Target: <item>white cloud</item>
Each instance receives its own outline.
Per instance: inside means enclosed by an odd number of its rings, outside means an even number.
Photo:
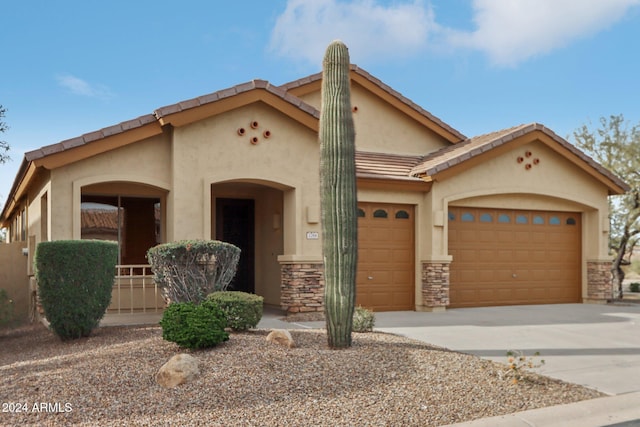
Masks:
[[[383,6],[372,0],[356,0],[348,2],[335,0],[288,0],[286,9],[278,18],[271,35],[270,48],[280,56],[303,60],[311,64],[320,66],[326,47],[332,40],[341,39],[350,49],[352,63],[379,58],[381,61],[413,54],[426,46],[430,32],[438,30],[430,8],[426,7],[422,0],[415,0],[408,2],[395,2],[388,6]]]
[[[591,36],[612,26],[634,7],[640,5],[640,0],[473,0],[473,21],[476,29],[471,31],[448,28],[439,25],[428,0],[402,0],[390,2],[379,0],[288,0],[286,8],[278,18],[271,34],[270,49],[278,55],[319,66],[326,47],[333,39],[341,39],[349,46],[352,62],[367,61],[383,62],[392,59],[422,55],[427,50],[454,53],[469,49],[483,52],[495,66],[515,66],[533,57],[540,56],[565,47],[582,38]]]
[[[58,84],[72,93],[78,95],[95,98],[103,99],[107,99],[113,96],[110,90],[106,86],[100,85],[93,85],[84,80],[69,74],[64,74],[56,77]]]
[[[449,42],[455,47],[463,47],[475,49],[485,52],[493,63],[500,66],[512,66],[530,58],[564,47],[577,40],[592,35],[609,27],[621,19],[631,7],[640,4],[640,0],[473,0],[474,19],[477,29],[472,32],[449,30]]]

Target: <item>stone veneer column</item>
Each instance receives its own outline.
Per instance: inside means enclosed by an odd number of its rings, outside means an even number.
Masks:
[[[613,293],[612,272],[611,273],[612,263],[610,260],[589,260],[587,263],[587,297],[585,298],[585,302],[605,302],[613,297]]]
[[[449,268],[450,261],[422,261],[422,305],[424,310],[429,311],[437,311],[444,310],[449,303],[449,275],[450,277]]]
[[[286,311],[287,315],[318,312],[323,313],[324,311],[323,297],[324,291],[324,276],[322,263],[284,263],[281,268],[281,308]]]

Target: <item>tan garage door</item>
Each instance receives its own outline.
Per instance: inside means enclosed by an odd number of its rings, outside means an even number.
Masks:
[[[449,207],[449,252],[453,258],[450,268],[450,307],[466,307],[529,304],[571,303],[581,302],[581,213],[508,210]]]
[[[414,289],[415,285],[414,268],[414,208],[410,205],[359,203],[358,226],[359,242],[356,304],[377,311],[414,310]]]

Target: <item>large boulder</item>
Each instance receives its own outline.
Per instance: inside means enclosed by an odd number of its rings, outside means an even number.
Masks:
[[[160,385],[166,388],[173,388],[183,383],[191,381],[200,374],[198,363],[198,360],[194,357],[188,354],[183,353],[174,356],[161,367],[156,375],[156,382]]]
[[[273,329],[268,335],[266,339],[267,341],[291,348],[295,347],[295,343],[289,331],[282,329]]]

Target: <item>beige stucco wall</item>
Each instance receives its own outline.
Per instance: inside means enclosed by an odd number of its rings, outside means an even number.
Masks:
[[[10,243],[0,243],[0,277],[0,288],[6,291],[9,297],[13,302],[13,319],[22,324],[28,320],[29,300],[29,279],[27,275],[27,257],[23,255],[23,251],[27,246],[26,242],[17,241]]]
[[[80,239],[80,199],[82,187],[104,182],[124,181],[143,184],[155,189],[155,193],[169,190],[171,174],[171,156],[169,135],[165,134],[122,147],[112,151],[94,156],[81,161],[51,171],[51,185],[49,197],[51,218],[55,218],[55,226],[50,229],[51,240],[72,239]]]
[[[548,210],[582,212],[583,226],[582,244],[583,258],[583,295],[586,296],[586,261],[594,259],[607,259],[608,221],[607,188],[595,179],[541,142],[533,142],[496,157],[447,179],[435,182],[431,192],[427,195],[434,220],[437,219],[439,225],[430,226],[424,233],[427,238],[420,242],[422,260],[449,260],[447,239],[448,227],[446,215],[448,206],[466,206],[534,210]],[[532,158],[539,158],[541,162],[528,170],[516,160],[518,156],[523,156],[526,151],[533,152]]]
[[[351,104],[358,109],[353,115],[356,132],[356,146],[358,150],[399,154],[425,155],[442,147],[450,145],[445,140],[423,126],[377,96],[356,83],[352,83],[351,90]],[[321,101],[320,92],[316,91],[300,97],[319,110]]]
[[[252,182],[286,192],[285,199],[285,254],[305,254],[305,248],[289,227],[301,228],[304,208],[318,201],[318,146],[316,133],[262,103],[255,103],[193,124],[174,129],[173,172],[173,200],[175,212],[182,212],[175,219],[170,235],[174,238],[207,238],[211,237],[210,185],[230,181]],[[258,129],[252,129],[249,124],[255,120],[259,123]],[[256,136],[260,139],[257,144],[251,144],[249,138]],[[246,128],[245,136],[238,136],[237,129]],[[265,139],[262,135],[268,129],[271,133],[270,139]]]

